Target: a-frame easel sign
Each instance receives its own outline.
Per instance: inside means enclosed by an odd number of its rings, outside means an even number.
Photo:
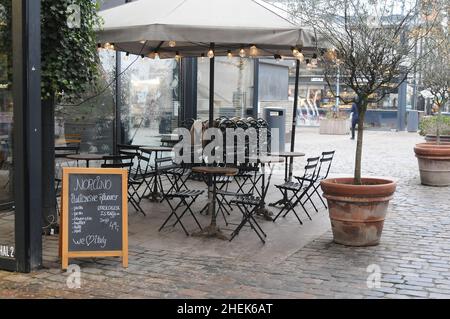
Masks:
[[[60,235],[60,254],[62,262],[62,269],[68,268],[70,258],[100,257],[122,257],[123,267],[128,267],[128,211],[127,170],[123,169],[99,168],[63,168],[61,228]]]

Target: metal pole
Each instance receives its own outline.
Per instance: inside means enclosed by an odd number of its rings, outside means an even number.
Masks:
[[[340,94],[340,68],[338,64],[337,71],[336,89],[336,96],[335,111],[337,112],[339,110],[340,100],[339,98]]]
[[[209,98],[209,127],[213,127],[214,115],[214,87],[215,67],[215,57],[214,57],[210,59],[210,69]],[[211,43],[211,49],[214,50],[214,43]]]
[[[115,89],[115,98],[114,113],[115,113],[114,117],[113,140],[113,151],[116,156],[118,153],[118,149],[117,145],[121,143],[121,101],[121,81],[120,77],[121,69],[121,52],[116,50],[116,56]]]
[[[298,100],[299,90],[299,80],[300,64],[300,60],[297,59],[296,64],[296,72],[295,87],[295,91],[293,113],[292,127],[291,136],[291,144],[290,151],[293,152],[295,151],[295,138],[297,119]],[[293,157],[290,158],[289,173],[289,180],[291,180],[293,173]]]

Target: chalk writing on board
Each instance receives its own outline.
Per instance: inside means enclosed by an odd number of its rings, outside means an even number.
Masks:
[[[122,179],[121,175],[107,175],[71,174],[69,178],[69,250],[76,251],[115,250],[120,250],[122,247],[122,238],[121,234],[122,230]]]

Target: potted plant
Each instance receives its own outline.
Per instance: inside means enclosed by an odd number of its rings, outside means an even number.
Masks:
[[[421,183],[428,186],[450,186],[450,142],[444,140],[446,134],[450,134],[450,117],[442,116],[442,110],[449,101],[450,93],[450,38],[448,30],[441,23],[432,31],[429,41],[437,41],[436,49],[427,57],[422,69],[423,86],[428,90],[433,97],[434,109],[436,115],[422,123],[422,128],[428,135],[432,129],[436,138],[429,138],[428,142],[415,145],[414,150],[418,160]]]
[[[437,139],[436,133],[438,129],[437,124],[439,119],[439,125],[440,135],[439,137],[441,142],[445,142],[446,143],[450,142],[450,116],[446,116],[442,115],[443,116],[427,116],[423,117],[419,124],[419,134],[424,137],[426,142],[431,142],[436,143]]]
[[[409,28],[418,17],[419,8],[413,7],[405,8],[406,12],[402,17],[386,15],[383,10],[376,11],[371,3],[349,0],[331,0],[324,2],[308,0],[294,2],[298,16],[315,29],[316,35],[326,40],[334,48],[321,53],[326,78],[334,77],[337,63],[341,71],[341,80],[354,91],[357,97],[358,116],[358,129],[354,173],[353,177],[327,179],[321,182],[321,187],[328,202],[333,236],[336,243],[352,246],[364,246],[375,245],[379,243],[389,203],[396,189],[396,183],[390,179],[362,177],[361,173],[364,125],[364,120],[369,101],[378,101],[398,87],[406,78],[408,73],[416,68],[421,57],[411,55],[421,36],[429,31],[425,22],[422,26],[421,32],[411,32]],[[379,16],[374,16],[377,12],[381,12]]]
[[[350,130],[350,122],[347,114],[343,113],[338,110],[329,110],[326,114],[326,118],[320,120],[319,134],[340,135],[344,135],[349,134]]]

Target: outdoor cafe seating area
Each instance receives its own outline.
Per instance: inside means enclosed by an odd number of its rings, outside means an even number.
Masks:
[[[319,210],[326,207],[326,202],[322,197],[320,189],[320,181],[328,176],[333,161],[334,151],[324,150],[319,154],[309,154],[307,150],[300,152],[270,151],[271,139],[266,120],[221,117],[215,120],[214,126],[224,132],[229,128],[254,129],[258,134],[258,144],[253,146],[247,137],[245,145],[240,145],[236,139],[231,150],[229,146],[214,150],[223,153],[223,161],[213,160],[204,154],[203,150],[208,146],[204,140],[199,150],[193,148],[189,156],[191,161],[179,161],[173,150],[173,146],[181,140],[178,136],[161,136],[161,145],[140,145],[118,144],[116,154],[96,154],[80,153],[77,138],[72,135],[65,145],[56,146],[56,193],[59,200],[61,192],[61,172],[63,167],[121,168],[128,171],[128,192],[129,214],[132,219],[137,217],[141,224],[152,223],[151,236],[171,236],[174,232],[189,237],[214,237],[229,241],[239,241],[242,233],[251,234],[253,240],[264,244],[271,240],[271,233],[266,231],[269,223],[295,223],[297,228],[312,220]],[[182,124],[187,129],[192,131],[196,121],[189,120]],[[158,219],[153,218],[158,210]],[[267,136],[265,140],[259,140],[262,136]],[[60,199],[57,203],[59,212]],[[286,220],[287,216],[294,217]]]

